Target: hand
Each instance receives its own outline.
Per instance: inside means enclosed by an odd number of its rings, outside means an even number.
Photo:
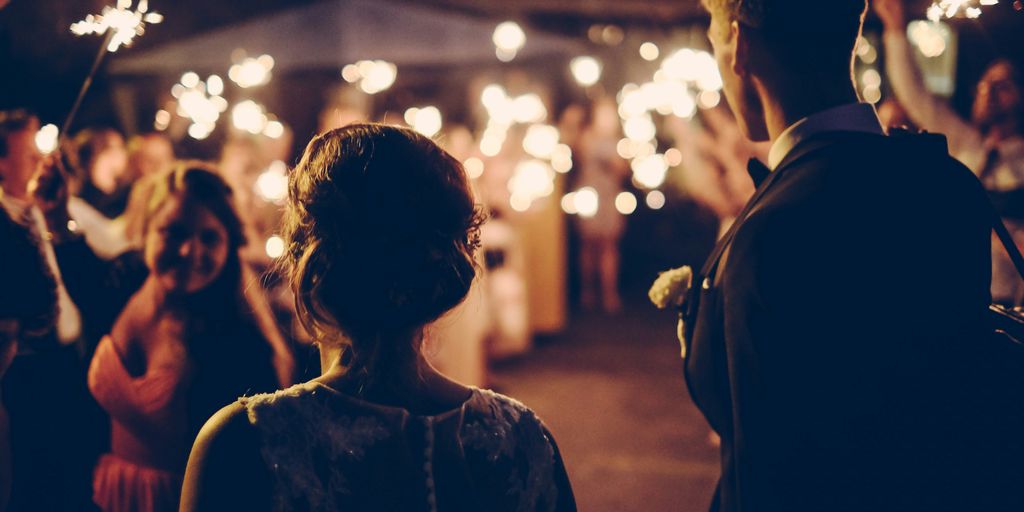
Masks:
[[[905,10],[902,0],[872,0],[874,10],[883,23],[886,31],[903,31],[907,25]]]
[[[35,178],[30,185],[29,189],[36,203],[42,211],[52,231],[65,229],[69,218],[67,207],[69,197],[67,173],[63,169],[61,156],[55,153],[49,156],[48,160],[42,171]]]
[[[680,351],[680,355],[683,360],[685,360],[687,355],[685,336],[686,326],[681,314],[677,324],[677,337],[679,341],[681,349]]]

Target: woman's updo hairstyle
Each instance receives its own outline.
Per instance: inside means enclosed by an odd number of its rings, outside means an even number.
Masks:
[[[410,129],[378,124],[353,124],[321,134],[311,141],[289,179],[289,199],[285,217],[286,261],[301,322],[320,342],[341,342],[346,350],[343,363],[368,374],[378,367],[400,364],[415,359],[419,346],[414,332],[462,302],[476,274],[474,254],[479,245],[479,229],[485,217],[476,206],[462,165],[429,139]]]

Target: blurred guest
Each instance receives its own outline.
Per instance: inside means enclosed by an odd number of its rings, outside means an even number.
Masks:
[[[89,389],[112,418],[111,452],[101,457],[93,479],[94,500],[104,511],[176,511],[188,449],[200,425],[216,410],[241,395],[272,390],[291,383],[292,359],[248,270],[238,258],[245,241],[241,223],[233,208],[230,188],[213,171],[197,164],[183,164],[148,181],[143,215],[144,245],[143,253],[130,252],[108,263],[97,259],[82,241],[62,232],[65,241],[58,249],[62,270],[77,277],[69,285],[73,295],[80,298],[86,319],[110,332],[100,342],[89,370]]]
[[[76,195],[84,200],[108,219],[121,215],[126,206],[129,187],[127,182],[128,156],[123,136],[116,130],[109,128],[94,128],[80,131],[74,139],[77,150],[78,163],[83,173],[81,187]]]
[[[113,220],[122,214],[127,204],[131,178],[128,173],[128,159],[122,136],[115,130],[107,128],[85,129],[77,135],[74,142],[74,158],[72,163],[77,165],[78,178],[74,184],[78,192],[68,201],[68,209],[71,217],[95,253],[105,259],[110,259],[129,249],[129,245],[125,236],[123,222]]]
[[[593,103],[590,121],[580,134],[577,183],[578,188],[590,187],[597,193],[598,207],[593,215],[577,215],[577,227],[580,238],[579,261],[580,272],[581,302],[585,308],[591,309],[597,306],[599,300],[603,310],[608,313],[616,313],[622,308],[618,289],[619,257],[619,242],[625,228],[625,218],[615,207],[616,196],[623,190],[623,183],[628,173],[627,163],[617,154],[616,146],[620,138],[620,123],[615,102],[609,98],[604,98]]]
[[[907,19],[901,0],[877,0],[874,6],[885,27],[884,38],[888,75],[897,98],[915,124],[924,130],[943,133],[948,137],[951,155],[969,167],[980,179],[1020,244],[1024,239],[1024,121],[1024,80],[1019,69],[1008,60],[996,60],[986,71],[978,84],[970,119],[963,119],[942,99],[928,92],[920,70],[915,65],[911,46],[906,34]],[[1011,262],[999,244],[993,244],[993,275],[992,294],[995,301],[1008,304],[1020,302],[1024,288]]]
[[[131,137],[128,146],[128,167],[127,176],[133,180],[156,174],[171,167],[176,159],[172,142],[165,134],[158,132],[150,132]]]
[[[474,259],[481,219],[461,165],[428,139],[411,130],[381,125],[355,124],[314,137],[290,179],[291,197],[286,215],[287,259],[301,317],[321,345],[323,376],[279,393],[243,399],[222,410],[204,427],[190,457],[181,510],[575,510],[571,488],[552,437],[534,413],[520,403],[498,394],[457,384],[433,369],[421,352],[424,328],[464,299],[476,274]]]
[[[57,266],[42,210],[37,205],[31,192],[46,161],[34,142],[40,124],[36,117],[24,111],[8,111],[0,113],[0,198],[5,218],[14,222],[0,243],[0,249],[8,260],[3,267],[3,320],[19,319],[16,350],[8,343],[4,349],[5,359],[13,349],[16,353],[2,381],[3,403],[7,409],[12,453],[5,460],[11,462],[13,474],[10,510],[88,510],[90,506],[88,481],[91,467],[100,449],[98,436],[89,407],[90,400],[85,385],[84,366],[79,345],[81,326],[79,313],[68,294]],[[40,321],[51,310],[57,312],[54,328],[47,329],[49,322]],[[44,259],[46,266],[35,264],[33,251]]]
[[[258,192],[257,183],[261,174],[271,164],[271,160],[266,156],[262,141],[254,137],[237,137],[229,140],[223,145],[217,168],[220,174],[233,190],[236,205],[243,221],[246,237],[256,242],[247,246],[243,253],[243,260],[259,268],[270,266],[271,260],[264,250],[264,241],[276,232],[280,218],[280,204],[263,198]]]
[[[0,392],[2,392],[3,378],[17,351],[18,340],[24,337],[38,337],[52,330],[56,314],[56,292],[52,274],[29,230],[9,217],[5,209],[0,208],[0,281],[4,286],[0,288]],[[11,466],[10,421],[0,393],[0,510],[6,510],[11,490]]]
[[[676,117],[668,118],[667,125],[682,156],[682,172],[686,193],[697,202],[710,210],[719,220],[719,233],[724,234],[754,192],[754,184],[748,171],[748,162],[753,158],[767,160],[768,147],[763,143],[754,143],[744,135],[732,114],[724,106],[701,111],[701,129],[694,128],[689,120]]]

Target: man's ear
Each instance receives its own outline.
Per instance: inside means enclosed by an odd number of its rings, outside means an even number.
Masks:
[[[748,64],[750,61],[750,52],[749,41],[750,37],[749,30],[734,19],[730,24],[730,37],[733,42],[732,49],[731,63],[732,71],[738,76],[745,76],[749,73]]]

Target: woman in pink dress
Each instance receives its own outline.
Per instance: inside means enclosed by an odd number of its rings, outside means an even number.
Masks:
[[[102,322],[103,317],[116,310],[116,319],[98,345],[88,373],[89,389],[111,418],[111,452],[101,457],[94,474],[94,500],[104,512],[177,511],[182,478],[189,448],[201,424],[219,408],[243,395],[272,390],[289,383],[290,355],[283,339],[266,317],[265,303],[259,300],[247,270],[238,257],[244,242],[242,226],[232,204],[231,189],[214,172],[198,165],[183,164],[149,182],[142,219],[145,234],[143,254],[129,253],[109,263],[98,260],[80,240],[62,245],[57,254],[63,271],[80,277],[69,287],[87,318]]]

